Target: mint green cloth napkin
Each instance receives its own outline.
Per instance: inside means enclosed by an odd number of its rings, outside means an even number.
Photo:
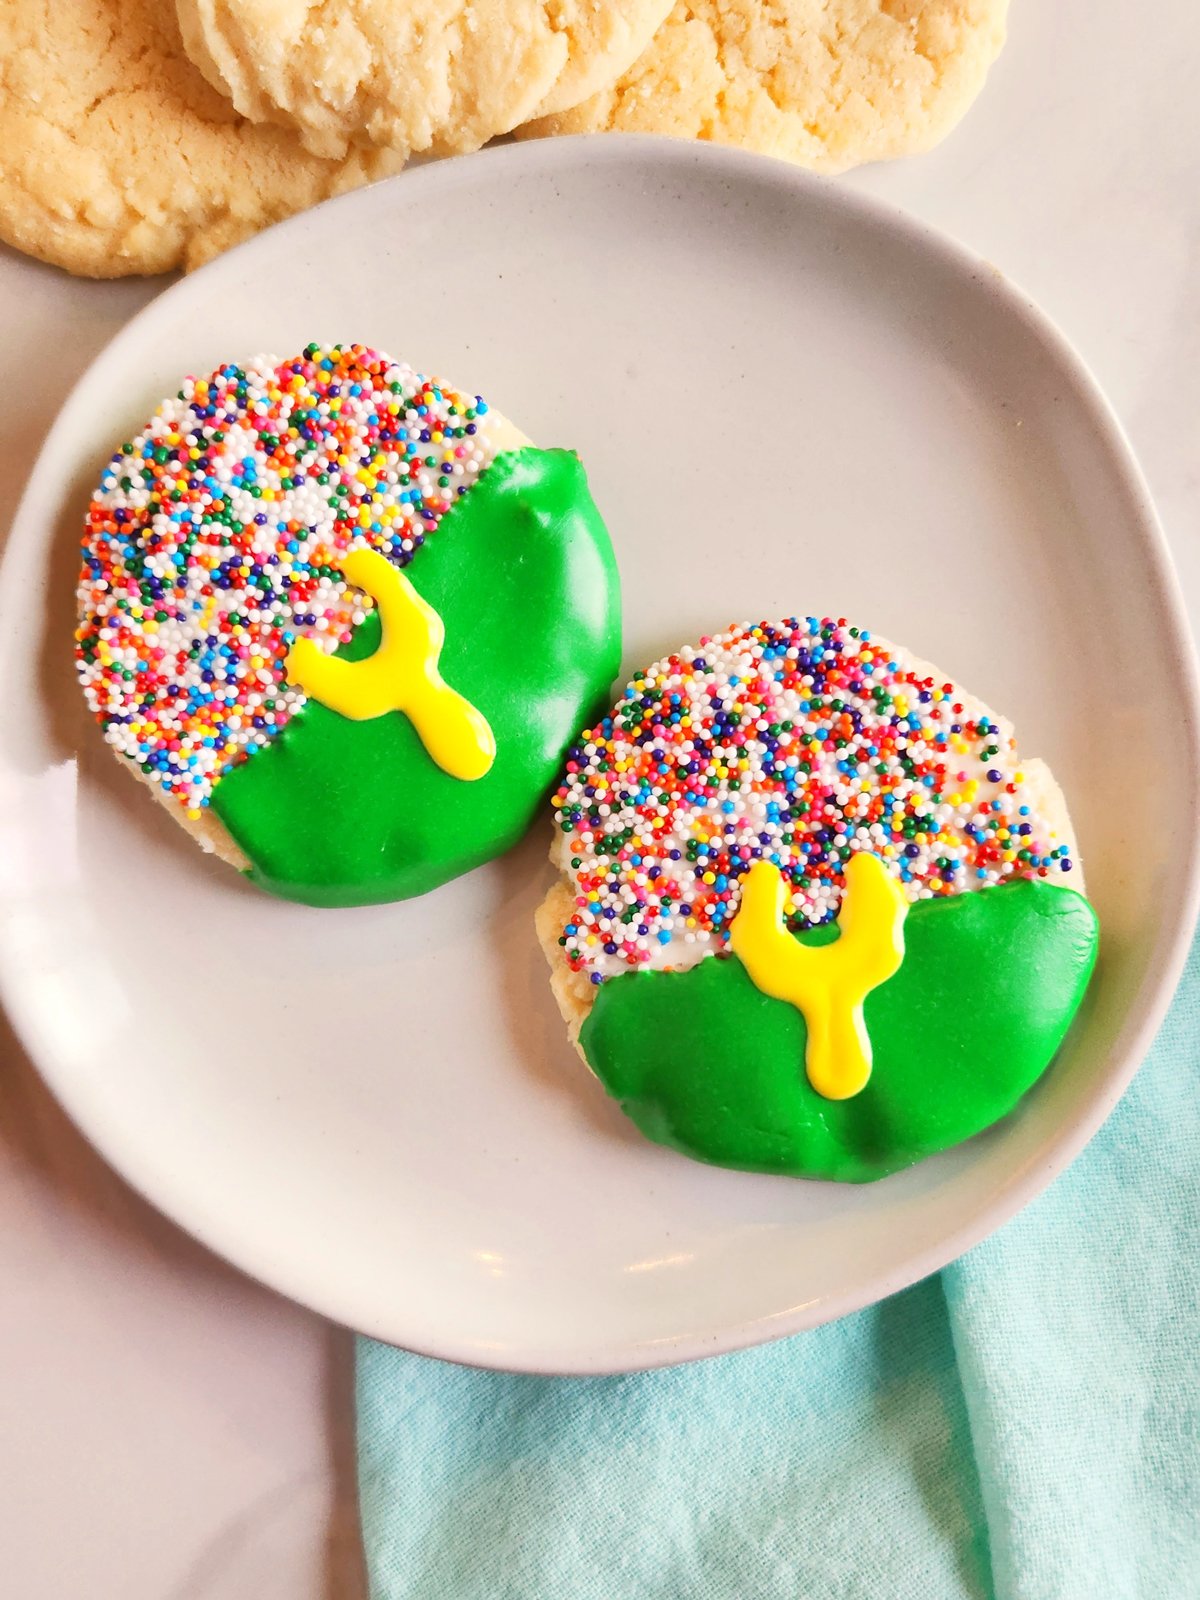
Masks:
[[[1200,942],[1165,1027],[1132,1087],[1100,1135],[1054,1187],[999,1233],[938,1276],[842,1322],[750,1352],[657,1373],[618,1378],[563,1380],[505,1376],[446,1366],[363,1340],[358,1347],[358,1426],[361,1509],[372,1600],[967,1600],[1197,1600],[1200,1589]]]

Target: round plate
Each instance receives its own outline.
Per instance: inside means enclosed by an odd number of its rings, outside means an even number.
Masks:
[[[1133,1072],[1162,1014],[1185,950],[1196,894],[1197,699],[1182,612],[1154,515],[1125,442],[1090,377],[1045,319],[993,269],[894,212],[781,165],[713,147],[607,137],[524,144],[426,168],[331,203],[268,232],[170,289],[123,330],[82,380],[52,431],[26,493],[4,568],[0,652],[0,963],[6,1000],[43,1074],[80,1126],[135,1185],[198,1237],[258,1277],[350,1326],[420,1351],[501,1368],[565,1372],[630,1370],[732,1349],[812,1325],[870,1302],[943,1265],[1035,1195],[1095,1131]],[[288,355],[311,339],[363,341],[484,393],[539,442],[579,448],[622,563],[628,668],[738,618],[841,614],[911,646],[1016,721],[1027,753],[1048,756],[1070,799],[1104,943],[1096,982],[1056,1066],[1009,1121],[965,1146],[872,1187],[833,1186],[709,1169],[645,1142],[589,1078],[565,1042],[530,919],[548,883],[549,820],[510,856],[420,901],[357,911],[313,910],[264,897],[196,849],[111,758],[80,704],[70,652],[79,521],[100,464],[182,375],[266,350]]]

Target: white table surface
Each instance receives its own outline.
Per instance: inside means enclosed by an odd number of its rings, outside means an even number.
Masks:
[[[5,1594],[46,1600],[357,1600],[363,1590],[354,1504],[351,1337],[239,1276],[158,1216],[95,1156],[61,1113],[0,1021],[0,1559]],[[1182,0],[1145,11],[1113,0],[1014,0],[1009,42],[977,107],[939,150],[913,161],[866,169],[843,180],[901,205],[963,239],[1040,300],[1090,362],[1132,437],[1176,555],[1193,624],[1200,624],[1200,109],[1194,81],[1200,54],[1200,9]],[[87,283],[0,251],[4,389],[0,393],[0,515],[5,525],[45,429],[85,363],[160,286],[157,282]]]

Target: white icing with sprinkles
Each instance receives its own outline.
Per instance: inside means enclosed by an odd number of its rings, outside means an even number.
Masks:
[[[337,565],[351,548],[371,546],[403,568],[514,433],[476,396],[466,396],[362,346],[313,346],[286,362],[266,355],[186,381],[177,396],[162,403],[145,428],[112,455],[88,512],[78,595],[77,666],[85,696],[109,743],[197,817],[223,773],[274,737],[306,700],[285,678],[286,652],[301,632],[331,652],[347,640],[371,603],[342,580]]]
[[[1015,877],[1059,878],[1074,868],[1067,847],[1025,796],[1025,777],[1011,729],[897,648],[839,620],[809,618],[738,626],[656,663],[632,681],[609,718],[580,737],[554,799],[557,857],[575,891],[575,911],[560,940],[569,966],[594,981],[639,967],[681,969],[725,948],[740,899],[740,878],[757,858],[777,863],[789,883],[787,914],[792,927],[828,922],[840,906],[844,865],[854,851],[872,851],[895,872],[911,901],[996,885]]]

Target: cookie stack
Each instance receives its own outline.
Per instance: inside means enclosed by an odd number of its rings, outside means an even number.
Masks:
[[[0,238],[75,273],[102,277],[190,268],[258,229],[334,194],[397,171],[413,156],[462,153],[517,129],[522,136],[613,130],[652,132],[737,144],[823,171],[920,151],[938,141],[969,107],[1003,41],[1006,0],[678,0],[532,0],[207,0],[56,0],[50,41],[44,0],[6,0],[0,18]]]

